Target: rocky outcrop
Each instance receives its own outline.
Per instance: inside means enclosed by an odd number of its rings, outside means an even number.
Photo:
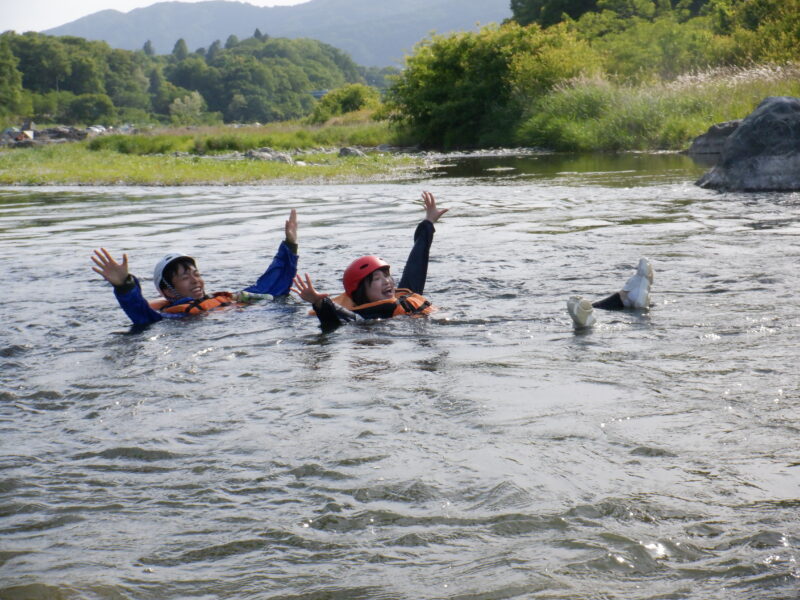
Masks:
[[[791,191],[800,190],[800,98],[790,97],[768,97],[760,103],[756,110],[746,117],[724,143],[719,162],[695,183],[700,187],[725,191]]]
[[[738,119],[717,124],[710,127],[706,133],[695,138],[687,152],[691,156],[707,156],[720,155],[728,138],[741,124],[742,120]]]
[[[364,152],[357,148],[353,147],[343,147],[339,150],[338,157],[365,157],[366,155]]]
[[[289,154],[282,152],[278,152],[270,148],[265,147],[255,150],[248,150],[245,155],[248,159],[276,162],[281,162],[289,164],[295,162]]]

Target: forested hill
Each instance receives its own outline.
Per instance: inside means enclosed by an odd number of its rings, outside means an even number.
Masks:
[[[52,35],[71,35],[93,40],[103,40],[114,48],[138,50],[149,40],[157,53],[169,53],[179,38],[184,39],[191,50],[211,45],[216,39],[224,41],[231,35],[243,38],[251,36],[257,27],[264,34],[275,37],[301,37],[317,39],[346,51],[357,63],[367,66],[399,65],[417,42],[433,31],[440,33],[463,30],[477,30],[476,24],[499,22],[511,16],[509,0],[314,0],[291,7],[257,7],[246,3],[216,0],[196,3],[163,2],[125,13],[114,10],[105,10],[43,32]]]

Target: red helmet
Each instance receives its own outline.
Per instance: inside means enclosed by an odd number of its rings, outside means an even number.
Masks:
[[[388,268],[391,266],[382,259],[376,256],[368,255],[359,258],[352,262],[345,271],[343,277],[343,283],[345,292],[349,297],[356,290],[363,279],[375,271],[382,268]]]

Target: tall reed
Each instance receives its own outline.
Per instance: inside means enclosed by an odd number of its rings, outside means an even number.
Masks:
[[[516,144],[543,147],[559,151],[626,150],[684,150],[693,138],[703,133],[713,124],[746,116],[767,96],[785,95],[800,96],[800,64],[782,65],[761,65],[748,68],[722,68],[688,74],[671,81],[647,85],[629,86],[617,84],[601,78],[580,78],[562,84],[538,100],[516,132]]]

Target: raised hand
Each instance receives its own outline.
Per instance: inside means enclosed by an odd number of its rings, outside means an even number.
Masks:
[[[122,260],[121,264],[116,262],[105,248],[101,248],[95,251],[91,258],[95,265],[92,269],[99,274],[113,285],[116,286],[122,285],[128,277],[128,259],[127,254],[123,254]]]
[[[324,298],[328,296],[328,294],[321,294],[316,291],[308,274],[306,272],[305,277],[305,281],[298,275],[295,276],[294,283],[295,287],[291,287],[291,291],[295,293],[303,300],[311,304],[316,308],[318,308]]]
[[[285,237],[287,242],[291,244],[297,244],[297,214],[295,209],[291,209],[289,219],[285,223]]]
[[[424,203],[424,207],[426,212],[426,219],[432,223],[436,223],[441,216],[446,213],[449,209],[446,208],[441,210],[437,209],[435,199],[432,193],[425,191],[422,194],[422,198]]]

